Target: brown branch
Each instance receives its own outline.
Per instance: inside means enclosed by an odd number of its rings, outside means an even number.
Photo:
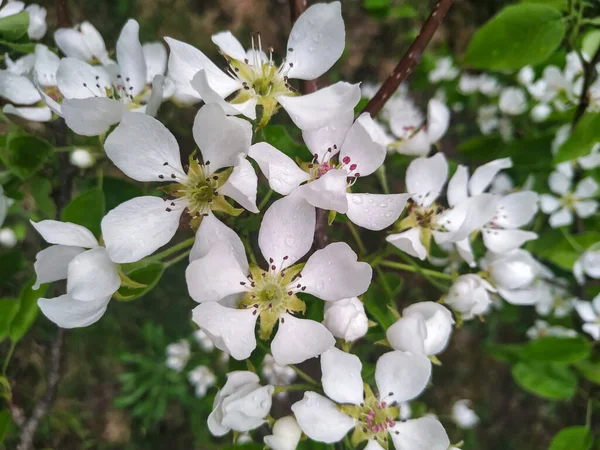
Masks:
[[[62,28],[70,28],[72,25],[66,0],[56,0],[56,14],[58,26]]]
[[[420,61],[423,54],[430,41],[446,15],[453,3],[453,0],[438,0],[421,29],[419,34],[412,43],[407,51],[401,59],[396,67],[364,109],[363,112],[368,112],[373,118],[378,114],[387,101],[414,69]]]
[[[589,88],[593,83],[598,75],[595,67],[600,61],[600,47],[599,47],[590,61],[586,63],[584,61],[584,79],[579,101],[572,123],[572,128],[576,127],[575,126],[584,114],[589,105]]]

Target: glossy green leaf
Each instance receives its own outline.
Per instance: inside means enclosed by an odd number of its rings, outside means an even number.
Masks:
[[[60,219],[63,221],[75,223],[83,226],[89,229],[97,237],[101,235],[100,223],[106,212],[104,192],[99,189],[92,189],[82,193],[71,201],[65,208]]]
[[[0,342],[8,336],[10,332],[10,326],[19,309],[19,300],[14,298],[0,298]]]
[[[544,4],[530,3],[523,3],[506,7],[478,30],[469,45],[464,60],[466,64],[479,69],[503,71],[512,71],[517,70],[527,65],[533,65],[543,62],[558,48],[565,34],[566,28],[561,12],[556,8]]]
[[[570,0],[521,0],[523,4],[524,3],[536,3],[554,7],[561,10],[567,10],[568,8],[568,1]]]
[[[140,268],[134,270],[126,274],[129,279],[135,282],[143,285],[143,287],[133,287],[121,286],[115,295],[115,298],[122,301],[129,301],[134,300],[144,295],[155,287],[161,278],[164,271],[164,264],[156,262],[158,263],[152,263]]]
[[[6,144],[0,148],[0,159],[12,173],[21,179],[29,178],[37,172],[52,152],[52,147],[50,143],[38,137],[25,134],[21,130],[16,130],[11,132],[7,135]]]
[[[35,53],[35,43],[26,43],[10,42],[4,39],[0,39],[0,45],[6,46],[15,51],[22,53]]]
[[[591,30],[584,35],[582,42],[582,50],[584,54],[590,55],[594,55],[600,45],[600,30],[596,29]],[[598,24],[600,27],[600,18],[596,18],[598,19]]]
[[[580,375],[596,384],[600,385],[600,362],[584,361],[578,361],[574,366]]]
[[[570,399],[575,394],[577,387],[577,377],[567,366],[549,363],[519,363],[512,367],[512,374],[513,378],[518,385],[527,391],[538,396],[549,399],[558,400],[563,400]]]
[[[52,184],[48,179],[40,178],[32,178],[23,188],[24,191],[29,193],[35,202],[35,209],[39,212],[41,217],[54,218],[56,215],[56,207],[53,198],[51,197],[52,191]]]
[[[521,359],[525,361],[556,362],[570,363],[582,360],[587,358],[591,351],[591,344],[584,336],[570,338],[560,337],[546,337],[534,340],[526,344],[519,352]]]
[[[600,113],[586,113],[577,124],[575,128],[565,143],[559,149],[555,157],[555,162],[559,163],[572,160],[582,156],[588,155],[596,143],[600,142]]]
[[[38,299],[46,294],[48,285],[43,285],[37,290],[33,290],[34,280],[31,280],[22,290],[19,299],[19,309],[11,324],[10,331],[10,339],[14,342],[20,341],[33,324],[37,316],[39,309],[37,303]]]
[[[564,428],[555,435],[550,444],[549,450],[588,450],[591,448],[593,441],[593,436],[591,430],[584,426],[571,426],[573,427]]]
[[[19,39],[24,36],[27,32],[29,24],[29,14],[24,11],[20,12],[20,13],[0,18],[0,36],[1,36],[9,41],[14,41]]]

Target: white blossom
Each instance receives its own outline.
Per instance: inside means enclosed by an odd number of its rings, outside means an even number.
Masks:
[[[246,432],[259,427],[265,422],[265,418],[270,411],[274,389],[272,385],[261,386],[259,377],[255,373],[247,371],[235,371],[227,374],[227,381],[223,387],[217,394],[214,401],[213,409],[208,418],[208,426],[211,433],[216,436],[223,436],[232,430],[238,432]]]
[[[166,365],[171,369],[177,372],[181,372],[187,364],[190,358],[191,354],[189,341],[183,339],[175,343],[169,344],[166,349]]]
[[[477,111],[477,116],[476,121],[482,134],[485,135],[489,135],[493,131],[499,127],[498,109],[496,105],[485,105],[480,107]]]
[[[471,75],[467,73],[463,73],[460,77],[458,87],[459,91],[466,95],[476,93],[479,89],[479,76]]]
[[[342,440],[349,431],[354,429],[353,440],[357,442],[367,442],[367,449],[381,448],[378,442],[385,442],[389,436],[397,449],[426,450],[446,450],[451,443],[442,425],[435,419],[428,417],[399,422],[399,410],[394,404],[410,400],[418,396],[425,389],[431,374],[431,363],[426,356],[398,351],[389,352],[380,357],[376,364],[375,379],[379,394],[375,395],[367,384],[363,385],[361,374],[362,364],[357,356],[333,348],[321,355],[322,386],[327,398],[314,392],[306,392],[302,400],[292,405],[292,409],[303,432],[311,439],[319,442],[332,443]]]
[[[586,276],[595,279],[600,279],[600,242],[598,242],[588,248],[584,252],[575,263],[573,267],[573,274],[575,278],[580,285],[584,285]]]
[[[54,39],[61,52],[68,57],[73,57],[92,64],[94,63],[109,64],[113,62],[109,57],[104,40],[96,28],[89,21],[85,21],[72,28],[60,28],[55,31],[54,35]]]
[[[264,356],[261,372],[269,384],[282,386],[289,385],[296,379],[297,374],[291,367],[277,364],[271,353]]]
[[[537,123],[543,122],[549,117],[552,111],[551,107],[547,104],[543,103],[539,103],[533,107],[530,114],[533,121]]]
[[[575,337],[579,334],[573,330],[562,326],[553,325],[551,326],[548,322],[541,320],[536,320],[534,325],[527,330],[526,334],[528,338],[532,340],[550,336],[555,337],[563,337],[567,338],[571,337]]]
[[[506,87],[500,92],[499,103],[499,109],[504,113],[512,116],[516,116],[524,113],[527,109],[527,98],[523,89],[515,87]]]
[[[369,325],[369,321],[362,301],[356,297],[352,297],[333,302],[326,302],[324,310],[324,318],[323,323],[332,334],[337,338],[343,339],[347,342],[353,342],[362,337],[367,333]]]
[[[17,234],[10,228],[0,228],[0,246],[7,248],[12,248],[16,246],[18,242]]]
[[[294,416],[287,416],[277,420],[272,427],[272,434],[264,437],[264,443],[270,448],[274,450],[295,450],[301,438],[302,432]]]
[[[158,181],[175,183],[166,188],[173,199],[164,199],[152,196],[137,197],[121,204],[106,215],[101,224],[106,247],[113,260],[122,263],[138,261],[169,242],[178,229],[181,216],[185,210],[194,220],[199,221],[212,210],[221,211],[231,214],[240,214],[223,197],[230,197],[249,211],[258,212],[256,204],[257,177],[251,165],[245,158],[250,148],[252,133],[251,124],[243,119],[227,116],[218,105],[212,104],[201,108],[194,121],[193,134],[202,156],[202,164],[190,157],[187,173],[182,167],[178,144],[175,138],[163,124],[146,114],[131,112],[125,115],[122,122],[105,141],[106,154],[118,168],[133,179],[143,182]]]
[[[478,275],[474,274],[465,274],[457,278],[446,296],[444,303],[453,310],[461,314],[462,319],[467,320],[471,319],[475,316],[486,314],[489,311],[492,301],[489,294],[497,291],[489,283]]]
[[[458,67],[454,66],[453,59],[448,56],[447,57],[437,58],[434,69],[428,74],[428,78],[429,82],[434,83],[438,83],[441,81],[447,81],[455,79],[459,73]]]
[[[93,166],[95,162],[95,158],[89,151],[85,149],[77,148],[72,151],[69,156],[69,161],[70,159],[71,164],[81,169],[85,169],[89,168]]]
[[[31,222],[34,227],[47,242],[53,245],[39,252],[36,256],[34,267],[37,277],[34,289],[38,289],[41,284],[67,279],[66,294],[55,298],[39,298],[38,303],[42,313],[61,328],[73,328],[89,326],[99,320],[104,314],[112,296],[120,286],[117,264],[111,260],[105,248],[101,246],[91,232],[84,227],[71,223],[52,220],[45,220],[37,223]]]
[[[584,324],[582,326],[582,330],[590,335],[594,340],[600,340],[600,293],[590,302],[580,300],[575,303],[575,308]]]
[[[517,77],[519,83],[524,86],[528,86],[529,85],[534,81],[535,77],[535,73],[532,67],[530,66],[525,66],[518,72]]]
[[[210,368],[206,366],[202,365],[198,366],[188,373],[188,380],[195,389],[195,393],[196,397],[201,398],[205,397],[208,389],[213,386],[216,382],[216,377]]]
[[[2,7],[3,0],[0,3],[0,18],[8,17],[24,11],[28,13],[29,18],[28,31],[27,29],[28,37],[32,40],[38,40],[44,37],[47,30],[46,18],[47,10],[43,7],[37,4],[32,4],[25,7],[25,3],[21,1],[10,0]]]
[[[479,91],[486,96],[491,97],[498,95],[502,88],[502,87],[496,78],[486,73],[482,73],[478,78],[478,87]]]
[[[214,345],[212,341],[208,335],[203,331],[203,330],[199,329],[194,332],[194,338],[197,342],[203,351],[210,352],[214,350]]]
[[[453,404],[452,411],[452,419],[460,428],[465,429],[469,429],[474,428],[478,424],[480,420],[476,413],[470,408],[471,404],[470,400],[458,400]]]
[[[567,317],[572,311],[575,303],[578,299],[572,295],[570,293],[567,289],[567,284],[566,280],[560,279],[555,279],[551,281],[543,281],[542,283],[545,290],[545,294],[541,295],[538,302],[536,304],[536,312],[543,316],[551,315],[558,318]]]

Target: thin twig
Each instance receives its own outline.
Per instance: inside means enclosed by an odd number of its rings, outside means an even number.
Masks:
[[[72,26],[66,0],[56,0],[56,14],[58,26],[62,28],[68,28]]]
[[[572,123],[573,129],[584,114],[589,105],[589,95],[588,90],[598,75],[595,67],[600,61],[600,47],[599,47],[590,61],[586,63],[584,61],[584,79],[579,101]]]
[[[423,54],[430,41],[453,3],[453,0],[438,0],[421,29],[419,34],[412,43],[393,71],[364,109],[363,112],[368,112],[372,117],[376,116],[388,100],[401,84],[409,75],[420,61]]]

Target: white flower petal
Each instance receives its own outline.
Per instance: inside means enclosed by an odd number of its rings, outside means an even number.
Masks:
[[[454,243],[457,251],[460,257],[471,267],[475,267],[475,259],[469,238],[465,238]]]
[[[505,228],[517,228],[526,225],[531,222],[538,210],[538,193],[531,191],[521,191],[504,196],[499,200],[497,208],[498,208],[497,214],[493,220],[496,225]]]
[[[571,178],[567,176],[561,172],[556,171],[551,173],[548,180],[548,184],[552,192],[561,196],[565,194],[569,191],[572,182]]]
[[[81,60],[69,57],[60,61],[59,67],[56,76],[57,84],[60,91],[67,99],[74,98],[107,97],[106,89],[112,89],[112,82],[109,73],[103,68],[99,66],[92,66]]]
[[[156,75],[152,81],[151,80],[152,86],[150,96],[148,99],[143,111],[142,111],[140,107],[140,112],[144,112],[148,115],[152,117],[156,116],[160,107],[162,103],[165,98],[164,93],[164,89],[166,81],[165,77],[162,75]]]
[[[293,26],[288,40],[286,62],[290,67],[287,74],[289,78],[308,80],[313,80],[325,73],[342,55],[345,45],[345,32],[344,23],[341,13],[341,5],[339,1],[328,3],[320,3],[310,6],[297,20]]]
[[[47,122],[51,120],[52,116],[52,110],[46,106],[38,107],[15,107],[11,104],[7,104],[1,109],[5,114],[9,114],[18,116],[30,121],[41,122]]]
[[[270,448],[274,450],[295,450],[300,440],[302,433],[302,431],[297,422],[294,416],[287,416],[276,420],[272,428],[272,435],[264,436],[264,443]]]
[[[38,40],[44,37],[47,30],[47,25],[46,21],[47,11],[46,9],[36,4],[30,4],[25,9],[29,15],[28,35],[30,39],[34,40]]]
[[[313,156],[316,155],[319,161],[323,161],[326,154],[330,152],[330,156],[338,153],[343,144],[349,129],[354,124],[354,113],[352,107],[347,110],[341,112],[334,117],[324,126],[314,129],[302,130],[302,136],[304,141]]]
[[[88,301],[81,301],[73,299],[69,294],[67,294],[54,298],[39,298],[38,305],[45,316],[61,328],[76,328],[89,326],[98,321],[105,314],[111,296],[104,297]]]
[[[170,241],[175,234],[179,225],[179,221],[185,205],[179,202],[174,205],[167,200],[157,197],[146,196],[135,198],[119,205],[108,213],[103,219],[101,223],[102,234],[109,254],[112,260],[118,263],[136,262],[149,255]]]
[[[599,188],[598,183],[591,177],[586,177],[580,181],[577,185],[575,190],[573,194],[576,198],[583,199],[594,197],[597,193]]]
[[[359,84],[351,84],[344,82],[337,83],[310,94],[301,96],[281,96],[277,98],[282,107],[287,111],[295,125],[302,130],[313,130],[324,127],[330,124],[340,115],[352,110],[360,100],[361,96]]]
[[[426,355],[436,355],[440,353],[447,347],[454,322],[451,312],[444,306],[435,302],[418,302],[404,309],[402,313],[404,317],[415,316],[423,319],[427,330],[424,345],[424,350]]]
[[[56,76],[60,62],[60,57],[48,49],[45,45],[37,44],[35,48],[35,63],[33,68],[35,81],[40,85],[44,87],[57,86]]]
[[[207,104],[199,110],[194,120],[193,131],[194,140],[198,145],[204,161],[212,173],[222,168],[235,166],[238,160],[238,154],[246,155],[251,145],[252,135],[252,125],[247,121],[240,118],[227,116],[221,107],[216,104]]]
[[[248,153],[250,157],[254,159],[269,182],[269,186],[276,192],[282,195],[288,195],[303,182],[310,179],[310,175],[306,172],[299,168],[297,164],[289,157],[271,145],[265,142],[260,142],[251,146]]]
[[[387,339],[393,349],[396,350],[409,352],[415,354],[425,354],[425,349],[424,342],[427,335],[427,329],[423,318],[415,315],[411,316],[403,317],[390,326],[386,332]]]
[[[242,114],[252,120],[256,120],[256,110],[257,100],[254,98],[242,103],[229,103],[215,90],[210,86],[207,74],[205,70],[200,70],[194,77],[191,82],[192,87],[199,93],[205,103],[208,104],[215,103],[219,105],[227,115],[237,115]]]
[[[40,101],[41,97],[39,93],[31,81],[27,77],[13,73],[7,70],[0,70],[0,96],[13,103],[23,105],[30,105]]]
[[[146,83],[152,83],[156,75],[164,75],[166,72],[168,56],[166,46],[161,42],[150,42],[142,45],[142,48],[146,65]]]
[[[332,443],[340,441],[355,425],[355,420],[338,410],[335,404],[327,398],[311,391],[305,393],[303,399],[293,404],[291,408],[295,415],[299,425],[303,432],[310,438],[319,442]]]
[[[299,319],[287,313],[281,316],[279,326],[276,334],[271,344],[271,351],[274,359],[277,364],[283,366],[291,364],[298,364],[319,355],[335,346],[335,339],[329,330],[321,323],[305,319]]]
[[[598,314],[595,312],[591,302],[580,300],[576,301],[574,306],[582,321],[587,322],[593,322],[597,320]]]
[[[582,201],[575,202],[573,206],[577,215],[582,218],[586,218],[590,217],[595,214],[598,209],[598,202],[594,200],[584,200]]]
[[[450,122],[450,109],[443,103],[436,99],[431,99],[428,103],[427,126],[426,131],[430,143],[434,143],[440,140],[444,136],[448,129]]]
[[[211,39],[214,44],[218,46],[221,53],[231,58],[235,59],[239,61],[243,61],[246,57],[246,52],[244,48],[238,40],[238,39],[234,37],[230,31],[224,31],[212,35]]]
[[[520,247],[526,242],[537,239],[538,235],[533,232],[517,229],[501,229],[487,228],[483,230],[482,236],[484,243],[487,249],[495,253],[504,253]]]
[[[93,55],[86,43],[82,34],[77,30],[69,28],[60,28],[54,32],[54,40],[61,51],[68,57],[72,57],[84,61],[88,61],[92,59]]]
[[[175,138],[161,122],[143,113],[130,112],[125,114],[121,123],[107,138],[104,145],[106,153],[113,163],[128,176],[138,181],[168,181],[172,180],[171,174],[175,174],[180,180],[186,177],[181,164],[178,144]]]
[[[74,257],[82,253],[84,249],[79,247],[60,245],[53,245],[37,253],[34,268],[37,278],[33,289],[38,289],[40,285],[51,282],[66,279],[68,266]]]
[[[386,240],[400,250],[411,256],[419,258],[420,260],[424,260],[427,256],[427,251],[421,241],[421,230],[419,227],[415,227],[403,232],[390,235],[386,237]]]
[[[425,388],[431,376],[431,362],[428,357],[424,355],[414,354],[398,351],[394,351],[383,354],[376,362],[375,380],[380,394],[381,401],[385,398],[387,402],[401,402],[408,401],[418,396]]]
[[[373,173],[383,164],[386,154],[386,149],[380,131],[368,113],[364,113],[358,117],[350,129],[340,151],[340,161],[344,161],[346,170],[348,170],[349,175],[365,176]],[[349,162],[345,163],[345,158],[349,158]],[[349,168],[356,165],[355,169]]]
[[[223,400],[223,408],[224,412],[223,425],[237,432],[247,432],[260,426],[265,422],[265,418],[271,409],[274,387],[270,385],[255,388],[251,386],[242,389],[242,394],[245,390],[250,391],[239,397],[231,396]]]
[[[499,295],[505,299],[509,303],[515,305],[534,305],[539,301],[540,293],[537,289],[533,288],[516,289],[512,290],[501,288],[499,286],[498,291]]]
[[[236,309],[225,307],[215,302],[207,302],[199,305],[192,310],[192,320],[206,333],[217,348],[229,354],[236,360],[243,360],[248,358],[256,347],[255,328],[258,315],[254,315],[254,309]]]
[[[91,56],[96,58],[103,64],[110,62],[104,40],[96,28],[88,21],[83,21],[80,26],[80,32],[83,38],[85,45],[91,53]]]
[[[328,350],[321,355],[321,365],[323,390],[328,397],[339,403],[348,403],[356,405],[360,404],[363,400],[363,383],[361,375],[362,365],[359,358],[355,355],[344,352],[334,347]]]
[[[546,214],[552,213],[560,208],[561,203],[560,199],[550,194],[541,194],[539,198],[541,210]]]
[[[258,180],[257,176],[252,165],[241,153],[238,157],[238,163],[235,165],[231,174],[224,185],[219,189],[219,193],[233,199],[247,210],[254,213],[258,213],[259,211],[256,205],[256,201]]]
[[[469,191],[472,196],[483,193],[489,186],[500,171],[512,167],[512,160],[509,158],[503,158],[501,159],[494,160],[479,167],[474,171],[469,181]]]
[[[593,339],[598,340],[600,340],[600,324],[596,323],[586,323],[582,325],[582,330],[590,335]]]
[[[50,244],[54,244],[87,248],[93,248],[98,246],[98,242],[91,232],[86,227],[68,222],[62,222],[54,220],[44,220],[39,222],[29,221],[32,225],[41,236]]]
[[[111,296],[120,286],[120,279],[117,266],[110,258],[105,248],[101,247],[97,247],[77,255],[68,265],[67,288],[67,292],[73,299],[83,301],[92,301],[101,297]]]
[[[407,138],[403,141],[397,144],[396,148],[396,152],[400,154],[412,156],[426,156],[429,152],[431,148],[431,142],[427,134],[424,130],[419,130],[413,135]]]
[[[447,450],[450,446],[450,441],[444,428],[438,420],[432,417],[425,416],[421,418],[409,420],[405,422],[397,422],[395,426],[389,431],[396,450]]]
[[[200,100],[200,96],[190,83],[199,70],[204,69],[207,73],[211,87],[225,98],[241,87],[241,83],[225,74],[208,58],[199,50],[188,44],[168,37],[164,37],[171,50],[168,62],[168,76],[174,81],[176,88],[186,96],[192,99]]]
[[[459,228],[454,232],[447,235],[444,240],[440,240],[440,233],[433,233],[437,243],[446,241],[456,242],[467,238],[473,231],[478,230],[493,219],[498,206],[499,197],[492,194],[480,194],[471,198],[453,209],[460,209],[466,205],[466,214]]]
[[[123,85],[128,95],[136,96],[145,88],[147,75],[146,63],[142,46],[139,39],[139,23],[133,19],[129,19],[126,23],[121,32],[116,44],[116,55],[121,77],[120,81]]]
[[[247,274],[238,262],[234,249],[229,242],[217,242],[211,247],[206,255],[191,262],[186,269],[186,279],[189,293],[192,298],[199,303],[210,302],[217,302],[231,295],[246,291],[245,285],[248,281]]]
[[[273,259],[277,267],[281,266],[283,268],[291,266],[308,252],[312,245],[316,221],[315,209],[300,196],[293,193],[288,196],[278,200],[271,205],[264,215],[259,233],[258,242],[263,256],[266,260]]]
[[[573,215],[571,211],[567,208],[563,208],[551,214],[549,219],[549,223],[552,228],[557,228],[573,224]]]
[[[373,194],[346,194],[348,207],[347,216],[354,223],[364,228],[375,231],[379,231],[384,229],[393,224],[399,217],[403,211],[410,196],[409,194],[393,194],[389,195]]]
[[[306,292],[326,301],[335,301],[360,295],[368,289],[372,276],[372,270],[369,264],[362,262],[358,262],[356,253],[345,242],[335,242],[317,251],[311,255],[302,271],[302,277],[300,281],[306,288]]]
[[[450,180],[447,187],[447,194],[448,204],[451,206],[455,206],[468,199],[469,195],[468,190],[469,172],[467,166],[459,165],[456,170],[456,171]]]
[[[348,173],[343,169],[332,169],[319,178],[300,187],[296,191],[305,198],[307,202],[316,207],[326,210],[333,210],[345,214],[348,209],[348,202],[346,196]]]
[[[120,101],[103,97],[92,97],[80,99],[64,99],[61,105],[61,113],[65,120],[68,127],[76,133],[85,136],[94,136],[107,132],[112,125],[120,122],[127,110],[126,106]]]
[[[406,174],[406,183],[407,189],[416,203],[421,206],[430,206],[438,197],[447,179],[448,169],[448,165],[444,153],[438,153],[430,158],[421,157],[414,160],[409,164]]]

